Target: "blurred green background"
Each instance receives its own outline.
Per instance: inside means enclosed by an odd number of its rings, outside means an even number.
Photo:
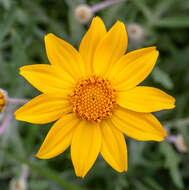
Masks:
[[[151,142],[139,142],[127,138],[128,150],[128,164],[129,168],[128,172],[120,174],[115,172],[100,156],[92,169],[84,179],[76,178],[68,150],[63,154],[50,160],[40,160],[35,157],[35,154],[52,124],[45,126],[26,123],[13,120],[4,133],[0,135],[0,190],[6,190],[16,188],[13,190],[26,190],[20,187],[19,180],[23,172],[23,164],[25,164],[29,171],[29,175],[26,181],[29,190],[134,190],[172,190],[189,189],[189,152],[182,152],[172,143],[167,140],[161,143]],[[169,135],[183,135],[186,146],[189,151],[189,144],[189,28],[189,0],[128,0],[108,7],[95,13],[101,17],[109,29],[117,19],[123,21],[129,28],[133,22],[138,25],[142,32],[140,39],[133,39],[132,32],[129,41],[128,52],[135,48],[145,47],[154,45],[158,47],[160,54],[157,65],[144,84],[157,87],[176,97],[176,109],[169,111],[160,112],[156,114],[160,120],[169,130]],[[25,98],[31,98],[39,93],[19,75],[19,67],[25,65],[41,63],[48,63],[44,46],[44,35],[50,32],[55,34],[77,47],[83,35],[88,28],[88,24],[81,24],[75,17],[74,11],[77,6],[86,2],[89,6],[93,6],[103,1],[96,0],[0,0],[0,87],[8,91],[10,97]],[[14,111],[17,107],[13,106],[10,109]],[[14,181],[17,185],[12,185]]]

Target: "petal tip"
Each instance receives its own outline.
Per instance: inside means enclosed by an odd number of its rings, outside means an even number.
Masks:
[[[18,120],[19,120],[19,118],[16,112],[14,114],[15,119]]]
[[[80,175],[76,174],[76,176],[82,179],[84,179],[86,175]]]
[[[24,69],[20,69],[19,73],[22,77],[24,72],[23,70]]]
[[[40,159],[41,159],[41,156],[38,151],[35,156]]]
[[[122,21],[118,20],[117,20],[110,30],[112,29],[116,30],[120,29],[124,29],[122,28],[126,29],[125,25]]]
[[[43,154],[41,150],[40,150],[36,153],[36,157],[40,159],[49,159],[51,157],[49,157],[44,154]]]
[[[46,34],[44,38],[45,40],[50,37],[53,37],[55,35],[53,33],[50,33]]]
[[[40,148],[36,154],[36,157],[40,159],[49,159],[55,157],[53,156],[48,154],[46,150],[45,152],[45,150]]]
[[[167,133],[164,129],[163,135],[164,139],[163,140],[169,135]]]
[[[154,55],[155,53],[158,57],[159,53],[159,49],[158,51],[156,47],[153,51],[154,51]]]
[[[48,44],[46,43],[52,40],[52,38],[56,38],[56,37],[53,33],[49,33],[45,35],[44,38],[45,44]]]
[[[90,29],[95,30],[95,27],[97,31],[99,26],[100,27],[102,31],[101,32],[105,33],[106,32],[106,28],[104,23],[102,19],[98,16],[97,16],[93,17],[93,18],[91,22],[91,27],[90,25],[89,30],[92,30]]]
[[[150,48],[153,52],[153,50],[157,50],[158,51],[157,47],[155,46],[150,46],[152,47],[147,47]]]
[[[164,141],[167,135],[165,137],[164,135],[162,136],[155,140],[155,141],[160,142]],[[166,132],[166,134],[167,134],[167,133]]]
[[[170,105],[169,109],[173,109],[177,106],[173,103],[174,104]]]
[[[75,174],[76,176],[81,178],[84,179],[88,172],[76,170],[74,166],[75,172]]]
[[[125,25],[122,21],[118,20],[117,20],[115,24],[121,24]]]
[[[92,18],[92,22],[95,21],[99,21],[104,23],[103,20],[98,16],[96,16]]]
[[[152,47],[148,47],[149,51],[149,52],[146,53],[148,54],[159,55],[159,51],[156,46],[150,46]]]
[[[28,65],[26,65],[19,68],[19,73],[25,70],[25,67],[26,69]]]
[[[175,103],[176,103],[176,99],[172,96],[169,97],[171,98],[174,105],[175,106],[176,106]]]
[[[174,109],[176,107],[176,103],[175,105],[176,101],[176,100],[173,96],[169,95],[168,94],[169,106],[168,104],[167,109]]]
[[[20,68],[19,74],[26,79],[25,75],[27,74],[27,67],[26,69],[22,67],[23,68]]]
[[[120,168],[119,170],[117,169],[118,172],[121,173],[129,171],[128,170],[127,166],[123,167],[125,168]]]
[[[117,20],[115,24],[116,25],[120,28],[126,29],[125,24],[121,21]]]

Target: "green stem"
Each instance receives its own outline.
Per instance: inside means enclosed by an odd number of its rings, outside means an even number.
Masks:
[[[57,184],[64,188],[66,188],[68,190],[84,190],[84,189],[71,184],[61,179],[58,174],[55,174],[57,173],[51,170],[46,168],[42,168],[36,165],[21,157],[20,157],[17,155],[11,152],[5,148],[1,147],[0,146],[0,150],[4,152],[6,154],[14,158],[18,161],[22,163],[25,163],[29,167],[37,172],[43,176],[53,181]]]
[[[173,126],[180,126],[178,127],[183,126],[189,125],[189,118],[184,118],[182,119],[177,120],[164,123],[164,127],[167,128]]]
[[[144,16],[149,22],[150,23],[152,23],[155,19],[154,20],[153,15],[149,8],[148,8],[142,0],[133,0],[133,2],[135,5],[139,10],[140,11],[141,11]]]

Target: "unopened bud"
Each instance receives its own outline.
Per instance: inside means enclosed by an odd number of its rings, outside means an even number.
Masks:
[[[75,12],[75,17],[79,22],[84,24],[89,22],[93,15],[92,9],[87,5],[83,4],[84,5],[78,5],[80,6],[76,7]]]
[[[129,39],[136,45],[141,43],[141,42],[144,38],[144,31],[141,25],[134,23],[132,24],[128,24],[127,27],[127,31]]]
[[[183,137],[182,135],[178,135],[176,139],[175,145],[176,147],[179,151],[184,153],[187,152],[187,148]]]
[[[10,183],[10,190],[27,190],[27,187],[26,180],[22,178],[18,179],[12,179]]]

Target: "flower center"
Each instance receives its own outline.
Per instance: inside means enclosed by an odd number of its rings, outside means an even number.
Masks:
[[[78,116],[89,121],[101,121],[101,120],[106,118],[111,115],[112,111],[116,104],[116,92],[112,87],[111,83],[109,81],[97,76],[93,76],[87,79],[83,80],[82,80],[77,84],[71,97],[71,99],[73,110]]]

